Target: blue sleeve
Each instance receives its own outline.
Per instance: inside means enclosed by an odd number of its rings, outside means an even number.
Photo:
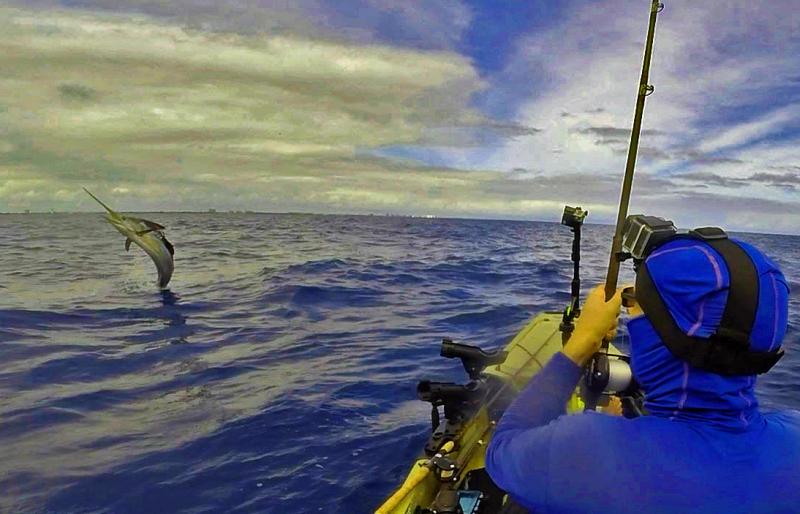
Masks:
[[[580,378],[581,368],[559,351],[550,360],[531,380],[507,409],[499,422],[486,453],[486,469],[495,483],[521,503],[529,507],[545,505],[550,442],[554,429],[549,423],[565,413],[565,407]]]

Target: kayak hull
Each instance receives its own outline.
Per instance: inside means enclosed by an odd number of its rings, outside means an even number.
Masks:
[[[506,385],[507,398],[515,396],[530,380],[562,347],[562,334],[559,329],[563,313],[555,312],[544,312],[535,316],[506,346],[507,356],[502,364],[487,367],[484,372],[490,379],[496,379]],[[489,398],[464,424],[457,437],[455,449],[446,456],[459,462],[460,471],[456,482],[459,488],[470,472],[484,468],[486,447],[491,438],[495,423],[489,415],[495,406]],[[383,514],[411,514],[429,507],[434,501],[441,484],[434,473],[428,473],[420,480],[420,470],[428,463],[430,456],[422,455],[414,463],[403,484],[408,491],[399,502],[384,506],[376,512]],[[567,406],[568,413],[583,410],[583,403],[575,393]]]

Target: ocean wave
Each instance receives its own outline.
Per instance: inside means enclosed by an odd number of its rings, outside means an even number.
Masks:
[[[438,356],[442,337],[488,348],[502,347],[538,310],[562,310],[568,301],[572,271],[569,230],[556,224],[517,222],[346,216],[160,213],[176,246],[176,270],[169,290],[157,291],[151,262],[141,252],[126,254],[114,230],[97,230],[97,215],[25,217],[24,237],[8,218],[0,215],[0,227],[14,239],[0,241],[10,251],[0,254],[0,387],[0,436],[4,458],[0,460],[0,512],[271,512],[353,514],[370,512],[401,481],[428,434],[430,406],[415,399],[417,380],[465,381],[459,362]],[[758,381],[763,406],[800,408],[800,393],[793,378],[800,370],[800,334],[796,317],[797,299],[792,297],[792,317],[785,347],[789,350],[773,372]],[[591,225],[584,228],[583,282],[587,288],[604,277],[611,228]],[[799,291],[796,239],[759,235],[757,244],[780,259],[794,292]],[[37,252],[22,253],[21,246],[37,247]],[[70,244],[78,235],[84,243],[78,248]]]

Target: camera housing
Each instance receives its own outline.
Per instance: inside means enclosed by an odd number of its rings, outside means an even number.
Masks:
[[[626,259],[631,257],[636,261],[644,260],[655,247],[678,232],[672,221],[657,217],[638,214],[628,216],[623,227],[622,242],[622,258]]]
[[[564,210],[562,214],[561,224],[569,227],[574,228],[583,224],[584,220],[588,214],[588,211],[584,211],[581,207],[577,207],[565,206]]]

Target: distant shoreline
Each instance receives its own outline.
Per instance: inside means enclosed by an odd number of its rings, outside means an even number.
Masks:
[[[124,211],[135,214],[186,214],[216,216],[241,215],[299,216],[359,217],[390,218],[398,218],[418,220],[446,220],[469,221],[527,223],[537,223],[560,224],[557,220],[549,220],[518,218],[485,218],[462,216],[409,215],[382,213],[330,213],[294,212],[244,211],[208,210],[204,211]],[[104,211],[38,211],[34,212],[0,212],[0,216],[29,216],[70,215],[90,215],[103,214]],[[736,234],[773,235],[777,236],[800,237],[800,233],[795,234],[787,233],[759,232],[750,230],[731,229],[730,233]],[[586,222],[585,225],[613,227],[613,223],[595,222]]]
[[[189,214],[212,215],[237,215],[241,214],[256,215],[314,216],[371,217],[418,219],[463,220],[486,221],[521,222],[548,223],[559,223],[555,220],[543,220],[520,218],[485,218],[462,216],[413,215],[409,214],[374,213],[332,213],[298,212],[242,211],[211,210],[199,211],[147,211],[127,210],[121,212],[136,214]],[[106,211],[95,210],[91,211],[42,211],[20,212],[0,212],[0,216],[5,215],[72,215],[95,214],[104,214]],[[587,223],[587,225],[602,225],[613,226],[608,223]]]

